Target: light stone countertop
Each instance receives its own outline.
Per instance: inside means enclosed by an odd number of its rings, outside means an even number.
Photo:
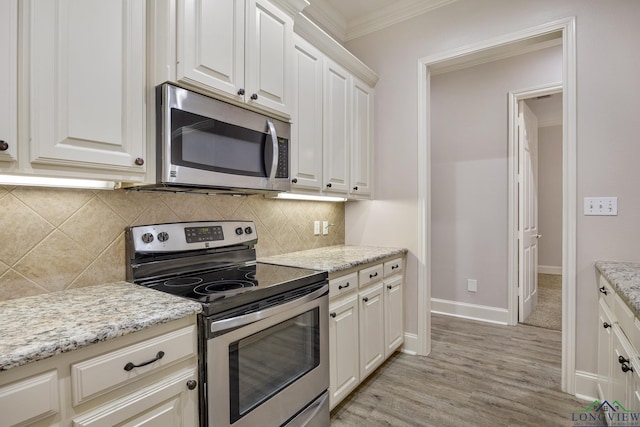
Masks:
[[[604,261],[596,261],[595,266],[609,282],[634,313],[637,318],[640,319],[640,263],[634,262]]]
[[[409,251],[404,248],[361,246],[337,245],[320,248],[260,258],[259,262],[303,268],[326,271],[330,273],[346,270],[383,259],[391,256],[404,255]]]
[[[57,354],[74,350],[93,344],[129,334],[152,326],[165,323],[199,313],[202,309],[200,304],[162,292],[125,282],[117,282],[4,301],[0,302],[0,372],[32,362],[51,357]]]

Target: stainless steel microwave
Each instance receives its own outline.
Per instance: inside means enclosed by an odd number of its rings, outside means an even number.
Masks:
[[[247,193],[281,192],[290,190],[290,124],[237,106],[168,84],[157,87],[157,140],[156,189],[164,188],[176,191],[215,191]]]

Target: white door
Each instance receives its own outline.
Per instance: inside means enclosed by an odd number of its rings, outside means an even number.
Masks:
[[[351,132],[350,126],[351,90],[351,76],[347,71],[327,58],[325,62],[323,109],[323,114],[324,186],[325,191],[348,193],[348,184],[350,136]]]
[[[360,380],[362,381],[378,367],[381,365],[385,358],[384,321],[384,295],[382,282],[378,282],[377,284],[373,285],[365,291],[360,293],[359,318],[360,363]]]
[[[359,341],[358,337],[359,331],[358,298],[356,293],[345,298],[332,302],[329,308],[330,314],[329,324],[330,384],[330,407],[333,408],[359,384]]]
[[[538,240],[541,237],[538,232],[537,170],[538,164],[538,119],[523,101],[519,101],[518,131],[519,187],[518,195],[519,203],[519,321],[523,322],[531,313],[537,304]]]
[[[353,77],[353,115],[352,119],[353,127],[353,131],[351,143],[351,174],[350,187],[349,191],[352,196],[371,196],[371,177],[372,157],[373,135],[373,104],[374,90],[370,86]]]
[[[18,4],[17,0],[0,1],[0,50],[3,60],[0,64],[0,160],[11,161],[16,160],[17,152],[17,64],[18,57],[17,44]]]

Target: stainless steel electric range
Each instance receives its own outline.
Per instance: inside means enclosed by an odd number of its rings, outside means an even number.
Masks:
[[[329,381],[328,340],[328,284],[326,272],[260,263],[256,261],[255,245],[257,241],[256,226],[250,221],[209,221],[159,224],[130,227],[126,231],[128,268],[127,279],[137,284],[200,302],[204,308],[199,320],[200,417],[202,426],[329,426],[328,385]]]

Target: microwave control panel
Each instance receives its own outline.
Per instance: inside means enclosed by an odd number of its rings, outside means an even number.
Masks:
[[[274,178],[288,178],[289,170],[289,141],[284,138],[278,137],[278,160],[276,173]]]

